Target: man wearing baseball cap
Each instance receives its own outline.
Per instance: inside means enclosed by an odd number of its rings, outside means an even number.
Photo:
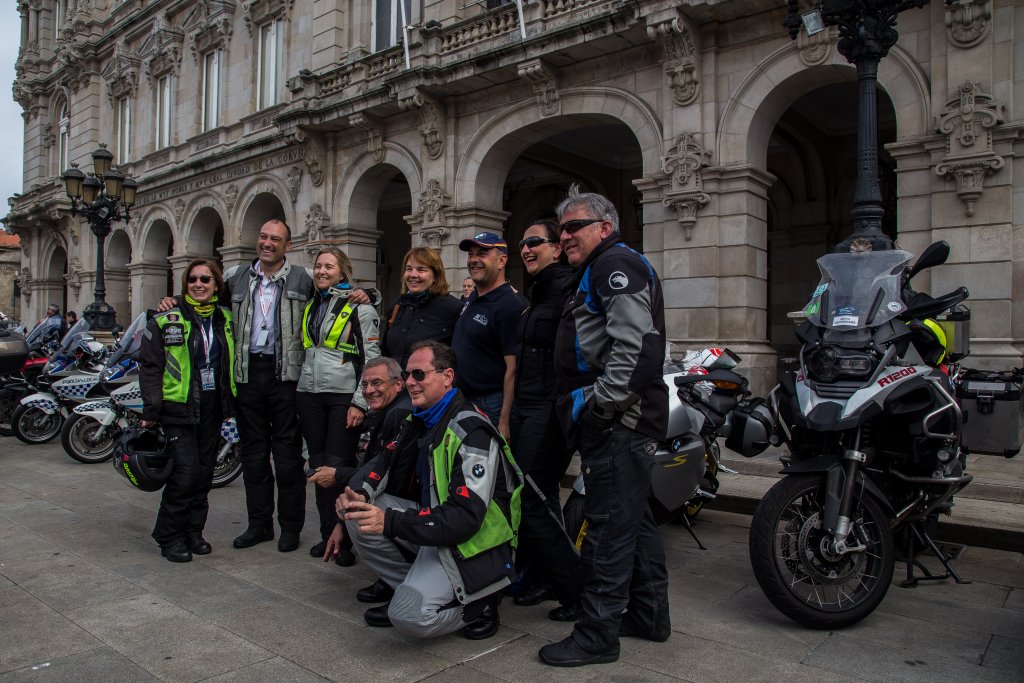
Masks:
[[[460,250],[467,252],[467,268],[475,286],[455,325],[452,344],[460,369],[458,384],[467,399],[483,411],[506,439],[509,435],[509,418],[514,387],[518,319],[528,302],[505,280],[505,269],[508,258],[508,248],[504,238],[492,232],[482,231],[460,243]]]

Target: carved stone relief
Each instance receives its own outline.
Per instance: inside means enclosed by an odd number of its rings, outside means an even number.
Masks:
[[[325,213],[321,204],[312,204],[306,216],[305,221],[305,225],[307,236],[307,244],[318,240],[324,226],[329,223],[329,218]]]
[[[68,272],[64,277],[69,287],[74,290],[76,297],[78,296],[82,285],[80,274],[82,270],[82,265],[80,261],[77,257],[72,257],[69,265]]]
[[[278,19],[287,19],[295,0],[246,0],[244,5],[245,9],[244,19],[248,31],[251,37],[256,27]]]
[[[935,172],[940,176],[954,179],[957,186],[957,194],[965,204],[967,216],[973,216],[976,203],[984,193],[984,179],[1005,166],[1005,160],[994,152],[991,129],[1004,120],[1003,105],[990,95],[983,93],[981,85],[975,82],[964,82],[959,89],[958,96],[947,103],[944,114],[938,118],[938,131],[947,135],[946,155],[936,167]]]
[[[198,64],[201,56],[206,53],[216,49],[224,48],[231,38],[233,26],[232,18],[235,10],[235,3],[230,0],[208,0],[204,2],[198,2],[183,23],[184,30],[188,33],[190,40],[190,47],[195,63]]]
[[[234,207],[237,201],[239,190],[237,186],[232,184],[226,188],[225,195],[227,215],[229,218],[232,213]]]
[[[688,105],[696,101],[700,93],[699,70],[699,54],[691,31],[680,15],[671,19],[653,22],[647,26],[648,37],[662,44],[665,57],[663,68],[676,105],[683,106]]]
[[[301,184],[302,177],[304,173],[302,169],[296,166],[292,166],[286,174],[286,182],[290,199],[294,203],[296,202]]]
[[[815,66],[825,64],[830,62],[839,37],[838,26],[830,26],[823,31],[812,36],[803,31],[799,33],[797,40],[798,55],[802,63],[808,66]]]
[[[537,100],[541,115],[546,117],[557,115],[560,111],[560,101],[557,78],[553,69],[539,59],[533,59],[518,65],[518,75],[531,83]]]
[[[690,241],[698,210],[710,201],[710,197],[703,189],[702,169],[710,164],[711,152],[703,147],[692,132],[684,132],[677,137],[673,145],[662,159],[662,172],[671,180],[671,187],[665,194],[663,201],[664,205],[672,208],[677,213],[677,219],[684,231],[684,238]]]
[[[450,233],[445,227],[436,227],[419,231],[419,235],[423,243],[427,246],[436,249],[440,249],[443,245],[444,238]]]
[[[968,48],[978,44],[988,35],[991,23],[992,13],[992,5],[991,0],[948,0],[944,6],[947,35],[951,43],[957,47]]]
[[[418,212],[421,216],[425,226],[444,225],[444,208],[451,206],[451,197],[444,190],[439,180],[431,179],[426,184],[420,195],[419,208]]]
[[[150,34],[143,43],[140,49],[140,53],[144,62],[146,75],[150,82],[169,73],[176,73],[181,61],[185,33],[180,27],[172,26],[164,13],[157,16]]]
[[[375,162],[379,163],[383,161],[384,157],[383,142],[383,132],[380,123],[375,119],[365,114],[360,113],[349,116],[349,124],[354,127],[364,130],[367,135],[367,148]]]
[[[102,69],[101,75],[107,85],[108,100],[113,104],[120,98],[133,96],[137,85],[139,69],[141,64],[141,59],[139,55],[128,48],[122,39],[117,45],[113,56]]]
[[[183,198],[179,197],[175,202],[173,208],[173,212],[175,219],[176,224],[180,224],[182,216],[184,212],[186,206],[186,202]]]
[[[418,112],[420,121],[419,132],[423,138],[424,145],[429,159],[438,159],[443,154],[444,146],[444,139],[440,128],[443,122],[443,103],[421,92],[417,92],[414,96],[399,99],[399,107],[404,110],[414,109]]]

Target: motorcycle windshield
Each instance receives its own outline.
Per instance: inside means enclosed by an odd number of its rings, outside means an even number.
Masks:
[[[826,254],[817,261],[822,278],[803,311],[808,320],[816,326],[832,330],[847,331],[878,326],[900,314],[906,307],[901,298],[902,277],[913,255],[901,250],[871,252]]]
[[[47,317],[37,325],[33,329],[26,339],[26,343],[30,346],[34,344],[40,344],[51,334],[55,334],[60,327],[61,322],[59,318]]]
[[[116,347],[106,361],[105,368],[110,368],[118,364],[123,360],[133,358],[140,346],[147,322],[147,317],[144,312],[136,318],[122,334]]]
[[[57,351],[57,355],[72,356],[77,344],[86,336],[90,329],[89,323],[86,319],[82,318],[73,326],[68,331],[63,338]]]

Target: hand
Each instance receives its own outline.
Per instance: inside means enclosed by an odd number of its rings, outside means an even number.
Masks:
[[[155,421],[149,420],[140,420],[140,426],[144,429],[151,429],[157,426],[159,424]]]
[[[613,419],[601,416],[595,413],[592,407],[583,410],[579,423],[579,448],[581,455],[585,457],[603,451],[608,445],[611,435]]]
[[[177,299],[173,297],[164,297],[160,302],[158,306],[158,312],[164,312],[176,307],[177,307],[178,303]]]
[[[509,419],[505,418],[501,418],[497,426],[498,430],[506,441],[510,441],[510,430]]]
[[[364,494],[357,492],[346,486],[345,490],[338,497],[336,501],[336,512],[339,518],[344,518],[344,515],[350,505],[357,503],[367,502],[368,500]]]
[[[360,532],[370,534],[383,534],[384,526],[385,515],[384,510],[369,503],[363,502],[357,502],[349,505],[345,514],[345,520],[357,523]]]
[[[367,304],[371,303],[369,296],[364,289],[355,289],[350,292],[348,299],[353,304]]]
[[[322,466],[316,468],[315,473],[309,477],[309,481],[323,488],[329,488],[336,485],[336,468],[330,467]]]
[[[365,414],[363,410],[356,406],[349,406],[347,413],[346,427],[350,429],[353,428],[358,427],[363,421]]]
[[[344,535],[343,527],[341,523],[337,523],[331,534],[326,540],[326,545],[323,557],[323,561],[327,562],[338,555]]]

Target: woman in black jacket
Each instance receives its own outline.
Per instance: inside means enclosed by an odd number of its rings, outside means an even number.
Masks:
[[[200,258],[192,261],[182,274],[182,295],[176,308],[155,315],[148,323],[139,351],[140,387],[143,399],[142,428],[162,426],[166,442],[166,453],[174,462],[171,476],[163,490],[162,500],[152,536],[160,544],[162,555],[172,562],[189,562],[193,554],[206,555],[213,547],[202,537],[209,509],[208,499],[219,442],[218,435],[222,421],[232,416],[234,396],[232,319],[230,309],[218,305],[218,294],[225,290],[220,268],[210,260]]]
[[[566,298],[565,289],[573,277],[573,270],[565,261],[559,241],[559,225],[552,220],[540,219],[529,225],[519,243],[521,257],[532,282],[526,293],[531,306],[520,317],[515,395],[510,418],[510,431],[512,451],[523,472],[532,478],[547,500],[543,501],[529,484],[523,489],[519,549],[519,556],[527,568],[531,586],[514,599],[515,604],[532,605],[547,599],[557,599],[562,605],[549,612],[549,618],[558,621],[574,621],[577,617],[582,578],[580,561],[567,537],[552,515],[559,515],[559,486],[572,456],[554,411],[556,395],[553,361],[555,335]]]
[[[449,288],[443,264],[437,251],[431,248],[420,246],[409,250],[403,260],[402,294],[388,311],[381,336],[381,353],[398,361],[404,370],[412,344],[418,341],[432,340],[447,344],[451,343],[455,323],[461,310],[460,301],[449,295]]]

